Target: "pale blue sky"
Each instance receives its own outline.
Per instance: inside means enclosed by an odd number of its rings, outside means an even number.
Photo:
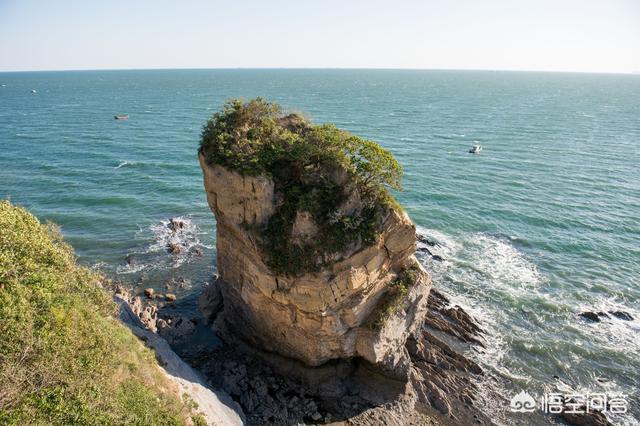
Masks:
[[[640,72],[640,0],[405,0],[385,1],[367,0],[277,1],[155,0],[105,1],[77,0],[0,0],[0,71],[70,69],[290,67],[484,69],[606,72]]]

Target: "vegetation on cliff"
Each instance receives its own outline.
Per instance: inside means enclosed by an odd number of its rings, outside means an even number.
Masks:
[[[247,102],[236,100],[228,101],[222,110],[214,115],[203,128],[200,151],[209,165],[217,164],[245,175],[266,175],[274,179],[276,192],[282,198],[276,212],[264,227],[257,231],[268,266],[275,272],[292,275],[317,270],[332,261],[334,255],[355,243],[372,244],[376,239],[384,212],[395,203],[388,189],[401,189],[402,168],[390,153],[372,141],[361,138],[329,124],[315,125],[299,114],[284,114],[280,106],[258,98]],[[291,235],[298,212],[308,212],[319,229],[313,242],[293,242]],[[354,193],[358,194],[358,208],[346,213],[341,208]]]
[[[7,201],[0,201],[0,424],[183,424],[200,418],[191,419],[190,408],[183,404],[159,369],[152,352],[144,347],[129,330],[114,319],[115,305],[98,284],[101,277],[89,270],[77,265],[71,248],[63,242],[59,233],[53,226],[40,224],[36,218],[25,210],[12,205]]]
[[[380,330],[389,318],[401,309],[406,296],[411,288],[418,282],[420,273],[419,266],[415,264],[401,271],[396,278],[389,285],[386,293],[368,319],[366,323],[367,327],[372,330]]]

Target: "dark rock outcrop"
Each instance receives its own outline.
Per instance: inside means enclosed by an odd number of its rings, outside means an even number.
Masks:
[[[630,321],[634,320],[633,316],[627,312],[625,311],[609,311],[610,314],[618,318],[626,321]]]
[[[581,411],[578,413],[574,413],[564,412],[557,416],[563,420],[568,424],[574,426],[613,426],[602,412],[598,411],[592,411],[586,412],[586,406],[580,406],[576,411]]]
[[[430,297],[428,316],[433,316],[453,325],[436,330],[426,326],[407,341],[406,348],[410,356],[410,377],[407,383],[380,375],[374,365],[358,359],[335,360],[311,369],[296,361],[238,342],[208,351],[192,351],[188,356],[188,360],[199,367],[216,386],[233,396],[242,405],[249,425],[347,422],[351,425],[491,424],[475,407],[477,387],[474,382],[484,374],[476,363],[452,349],[443,339],[448,338],[461,342],[481,341],[482,333],[475,321],[459,306],[453,309],[445,295],[433,290],[435,297]],[[224,304],[217,283],[206,286],[201,299],[204,319],[214,323]],[[456,312],[452,318],[446,315],[450,312]],[[464,330],[470,335],[466,336],[460,330]]]

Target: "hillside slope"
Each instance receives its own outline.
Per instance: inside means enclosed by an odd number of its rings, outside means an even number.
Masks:
[[[88,269],[77,265],[72,249],[65,243],[54,226],[41,224],[32,214],[6,201],[0,201],[0,424],[130,424],[163,425],[202,424],[203,419],[195,414],[194,404],[181,400],[177,387],[168,380],[158,365],[152,352],[115,318],[116,306],[100,285],[101,277]]]

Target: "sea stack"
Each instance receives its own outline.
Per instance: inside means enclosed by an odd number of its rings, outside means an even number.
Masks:
[[[200,303],[222,305],[215,322],[224,339],[240,338],[258,348],[300,361],[311,368],[332,360],[359,357],[378,367],[383,374],[408,379],[410,360],[405,344],[408,338],[419,331],[426,313],[431,280],[414,256],[416,248],[415,225],[389,194],[387,187],[398,188],[402,171],[391,155],[376,144],[329,125],[314,125],[298,114],[284,114],[277,105],[258,99],[249,102],[231,101],[205,125],[199,157],[208,203],[216,218],[218,279],[215,284],[222,298]]]

